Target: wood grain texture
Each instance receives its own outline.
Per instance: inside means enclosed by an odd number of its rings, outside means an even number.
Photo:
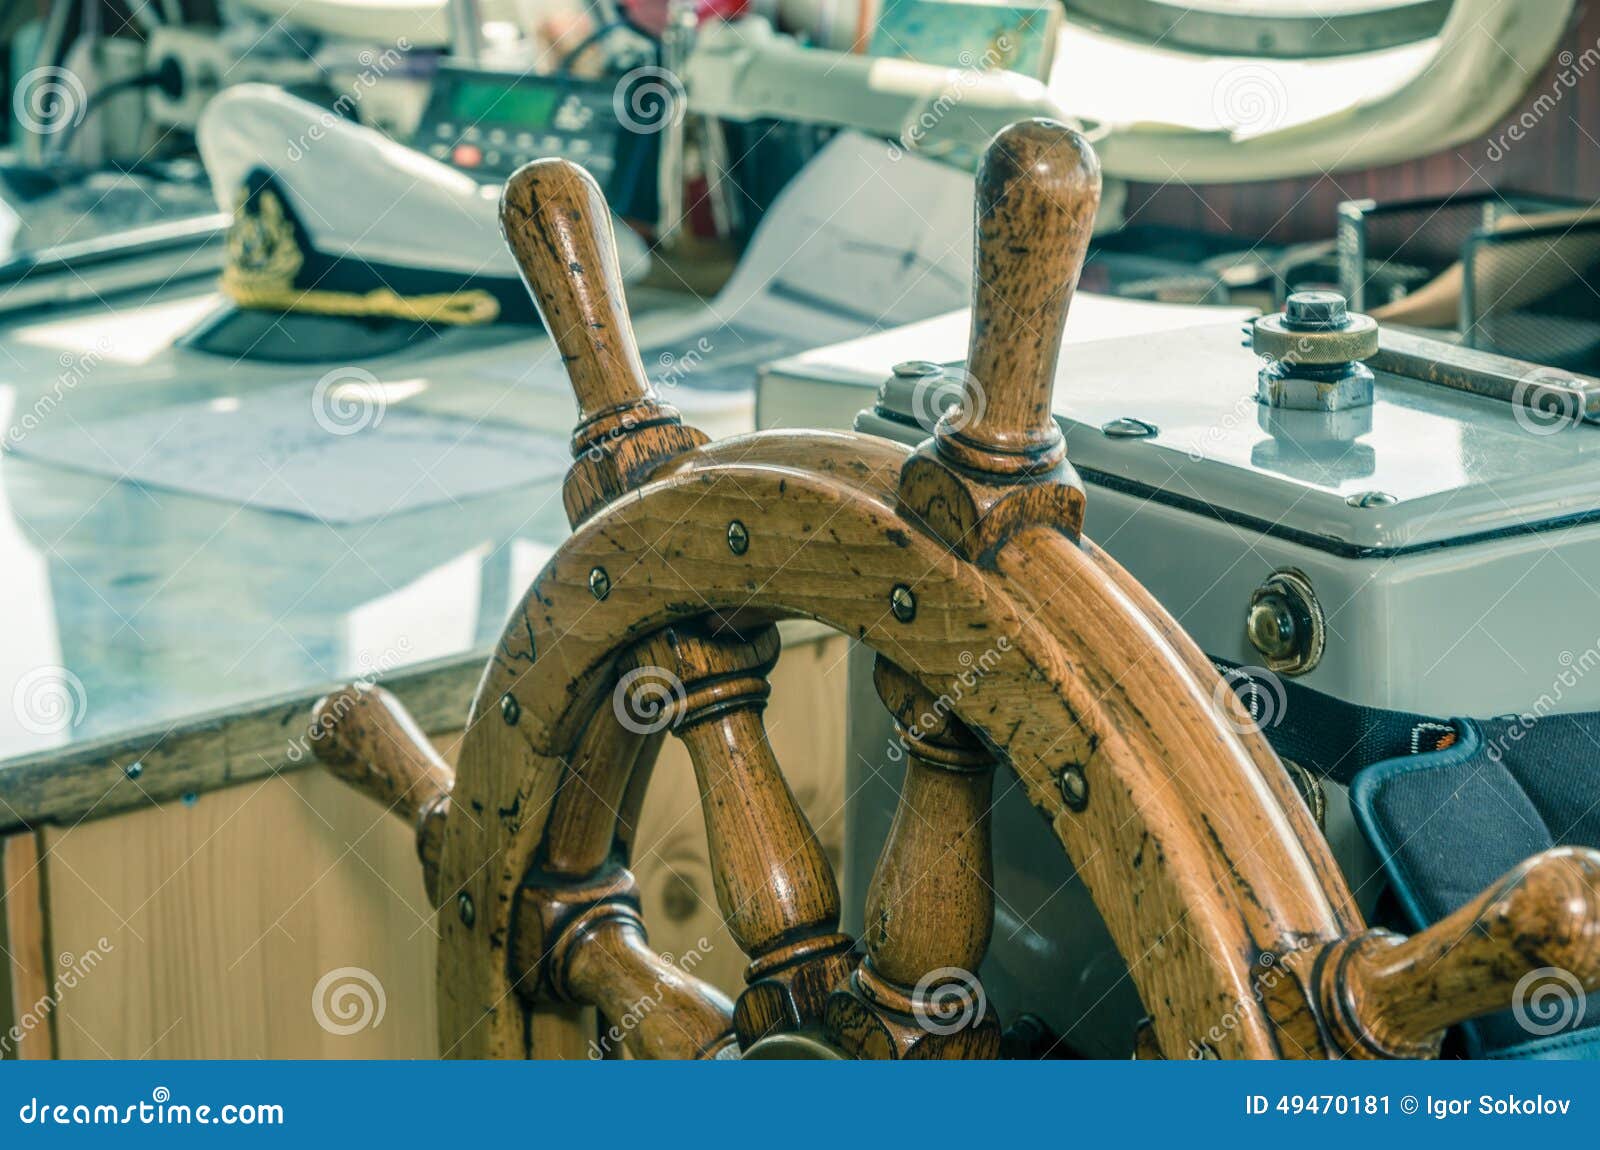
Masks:
[[[850,937],[838,931],[841,902],[831,864],[786,781],[768,741],[761,716],[771,690],[766,677],[778,659],[779,643],[777,629],[767,624],[746,637],[735,633],[716,634],[702,626],[672,626],[640,645],[636,658],[642,671],[668,679],[681,692],[672,727],[689,752],[699,788],[717,900],[730,933],[751,961],[733,1019],[742,1046],[747,1046],[771,1033],[797,1029],[820,1021],[827,994],[849,973]]]
[[[733,997],[743,990],[747,959],[728,931],[717,901],[698,784],[686,749],[679,739],[665,741],[647,788],[634,802],[636,825],[628,856],[639,886],[651,943],[679,963]],[[763,716],[768,740],[784,770],[785,778],[836,873],[843,850],[848,639],[806,623],[784,624],[783,656],[769,677],[774,690]]]
[[[1088,875],[1148,1001],[1171,1001],[1163,1045],[1179,1049],[1248,998],[1256,941],[1241,929],[1229,857],[1246,860],[1241,885],[1254,876],[1248,861],[1271,855],[1282,876],[1260,880],[1266,893],[1317,879],[1281,813],[1263,799],[1261,776],[1199,687],[1125,597],[1111,595],[1091,646],[1069,661],[1038,621],[1077,613],[1047,594],[1066,579],[976,570],[900,517],[881,495],[788,468],[720,464],[678,468],[641,498],[607,508],[576,533],[515,612],[479,695],[482,701],[514,688],[523,705],[516,741],[503,740],[504,724],[478,723],[469,732],[460,787],[480,788],[484,809],[508,808],[519,795],[527,819],[488,822],[474,841],[447,841],[446,871],[460,867],[480,907],[496,903],[492,881],[516,881],[535,851],[546,817],[527,798],[551,790],[584,715],[604,698],[606,655],[676,620],[723,608],[805,614],[859,638],[917,677],[933,694],[943,694],[988,646],[1004,654],[955,707],[959,718],[983,732],[1023,777],[1030,799],[1049,815]],[[1081,681],[1072,669],[1099,658],[1103,647],[1148,668],[1139,682],[1171,700],[1142,719],[1122,712],[1118,682]],[[1260,913],[1269,936],[1336,937],[1325,894],[1301,892]],[[1065,762],[1104,762],[1121,795],[1068,818],[1056,777]],[[494,948],[459,936],[447,919],[441,995],[459,993],[462,966],[492,985]],[[476,1002],[496,1000],[480,986],[453,1035],[463,1048],[486,1049],[497,1012],[473,1013]],[[1230,1037],[1235,1053],[1275,1053],[1269,1022],[1249,1009]],[[600,603],[588,592],[588,570],[623,550],[634,558],[628,573]],[[704,523],[739,518],[764,545],[737,556]],[[891,588],[909,580],[917,594],[916,620],[902,624],[886,609]],[[1174,722],[1181,724],[1157,747],[1122,731]],[[1161,852],[1167,865],[1144,868],[1141,845]],[[1261,807],[1247,815],[1229,810],[1236,801]],[[1199,920],[1176,932],[1187,911]],[[1080,569],[1079,580],[1104,584]]]
[[[986,1013],[943,1045],[915,1032],[950,963],[978,964],[988,941],[986,760],[1006,762],[1054,830],[1090,891],[1152,1017],[1140,1049],[1254,1058],[1341,1056],[1330,1002],[1360,1024],[1351,1031],[1382,1053],[1428,1053],[1394,1038],[1489,1006],[1483,974],[1532,933],[1588,974],[1600,928],[1588,858],[1538,859],[1453,921],[1393,948],[1363,926],[1326,846],[1260,735],[1240,736],[1238,703],[1164,610],[1080,534],[1083,498],[1049,411],[1060,337],[1098,196],[1098,170],[1086,142],[1060,125],[1034,120],[1001,133],[986,158],[978,189],[978,259],[967,402],[894,473],[893,448],[868,438],[765,434],[713,449],[620,419],[606,429],[632,461],[601,485],[569,483],[575,530],[513,612],[480,686],[463,745],[457,800],[477,817],[449,820],[440,874],[464,911],[440,917],[440,1045],[459,1056],[518,1056],[572,1048],[584,1021],[518,1009],[516,993],[530,971],[556,997],[569,992],[571,962],[584,960],[584,922],[608,922],[614,980],[595,970],[586,994],[614,1011],[654,968],[630,948],[634,880],[616,865],[567,883],[537,870],[606,817],[556,815],[563,781],[609,709],[622,724],[633,674],[652,670],[669,684],[651,719],[676,730],[695,765],[720,909],[751,964],[733,1022],[743,1041],[823,1020],[843,1047],[874,1056],[985,1055],[999,1049],[999,1027]],[[881,689],[913,752],[902,804],[870,898],[868,961],[850,972],[831,869],[778,769],[760,718],[777,649],[772,619],[810,617],[878,652]],[[629,339],[614,283],[587,279],[598,194],[586,179],[553,169],[549,191],[525,170],[521,221],[557,204],[518,254],[534,281],[573,280],[545,294],[605,334],[599,350],[575,342],[574,386],[587,410],[576,443],[599,444],[587,394],[630,413],[648,396],[616,358]],[[643,784],[615,784],[614,856],[633,852]],[[1263,992],[1262,973],[1281,959],[1288,991]],[[1340,971],[1332,999],[1323,971]],[[916,888],[937,885],[944,904]]]
[[[1408,939],[1373,931],[1331,950],[1318,965],[1318,986],[1324,1017],[1346,1055],[1360,1057],[1427,1057],[1436,1053],[1446,1028],[1479,1015],[1511,1007],[1519,994],[1528,994],[1523,978],[1544,979],[1544,990],[1560,996],[1554,1003],[1530,1004],[1578,1013],[1582,994],[1600,989],[1600,852],[1584,848],[1554,848],[1524,862],[1483,893],[1441,921]]]
[[[588,447],[595,433],[622,426],[624,417],[648,423],[662,417],[633,336],[608,208],[603,194],[591,175],[579,166],[559,160],[538,160],[521,168],[507,181],[500,203],[502,229],[546,329],[561,355],[579,405],[578,425],[574,437],[575,455]]]
[[[639,918],[616,914],[588,927],[583,944],[574,948],[565,978],[573,996],[598,1007],[605,1022],[596,1046],[600,1056],[610,1056],[618,1033],[634,1058],[696,1059],[717,1057],[736,1042],[731,1019],[733,1004],[726,997],[649,948]]]
[[[49,1059],[56,1056],[55,1023],[55,980],[58,969],[48,953],[44,882],[38,837],[34,831],[6,836],[0,856],[0,902],[4,908],[6,984],[9,994],[5,1018],[3,1058],[23,1060]]]
[[[103,952],[93,971],[61,998],[56,1020],[61,1058],[409,1058],[438,1056],[434,1015],[435,916],[424,891],[410,828],[321,770],[212,791],[191,804],[174,804],[42,833],[52,948],[76,956]]]
[[[894,818],[868,889],[863,940],[867,954],[848,985],[831,995],[826,1014],[827,1031],[843,1048],[859,1058],[994,1058],[1002,1045],[999,1020],[981,990],[977,973],[987,950],[995,919],[990,819],[994,758],[975,736],[949,714],[948,699],[935,698],[893,664],[879,658],[873,676],[881,699],[896,719],[907,766]]]
[[[360,681],[327,694],[313,708],[309,737],[315,754],[334,776],[413,826],[429,899],[437,903],[437,873],[444,821],[449,816],[449,797],[455,774],[399,701],[388,690]]]
[[[534,1006],[551,999],[596,1007],[603,1027],[588,1055],[594,1058],[616,1056],[623,1045],[636,1057],[690,1059],[714,1057],[734,1042],[731,1002],[712,986],[649,948],[639,910],[636,884],[627,869],[613,866],[590,878],[569,880],[547,875],[531,876],[518,897],[518,929],[512,943],[511,961],[519,992]]]
[[[1258,724],[1252,720],[1233,690],[1224,686],[1214,664],[1160,603],[1102,548],[1085,538],[1082,543],[1084,553],[1127,600],[1146,618],[1197,682],[1209,687],[1213,699],[1224,711],[1226,721],[1257,767],[1263,783],[1285,815],[1297,839],[1304,845],[1307,861],[1317,875],[1317,881],[1327,895],[1343,934],[1359,932],[1365,924],[1353,894],[1309,808]]]
[[[924,445],[905,462],[898,487],[899,510],[965,559],[985,564],[994,550],[1026,525],[1047,524],[1075,538],[1081,533],[1085,502],[1083,483],[1066,459],[1064,440],[1051,412],[1063,331],[1098,205],[1100,186],[1098,163],[1086,140],[1064,125],[1043,119],[1015,123],[996,136],[986,153],[977,180],[973,306],[962,401],[939,421],[931,445]]]
[[[1087,248],[1100,192],[1100,169],[1092,149],[1076,132],[1056,122],[1032,120],[1010,125],[989,145],[978,176],[975,210],[976,254],[969,354],[963,403],[954,418],[947,416],[935,433],[942,456],[977,472],[1016,477],[1051,471],[1065,457],[1062,436],[1052,416],[1052,400],[1065,321]]]
[[[302,770],[317,765],[304,734],[310,712],[323,691],[296,691],[247,706],[205,714],[112,738],[84,742],[11,760],[0,774],[0,834],[51,823],[73,825],[85,819],[106,818],[246,782]],[[434,733],[459,730],[482,670],[482,655],[467,654],[421,664],[384,676],[382,685],[401,700],[422,729]],[[137,780],[129,776],[137,763]]]

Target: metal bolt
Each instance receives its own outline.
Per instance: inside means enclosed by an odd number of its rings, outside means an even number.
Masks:
[[[589,574],[588,584],[592,594],[597,601],[606,599],[611,588],[611,583],[608,573],[601,567],[594,567]]]
[[[1251,593],[1246,615],[1246,633],[1249,641],[1263,656],[1268,670],[1277,674],[1300,675],[1313,670],[1322,658],[1326,642],[1326,625],[1323,612],[1309,578],[1297,569],[1285,568],[1274,573]]]
[[[1071,810],[1079,813],[1086,808],[1089,790],[1087,779],[1080,765],[1074,763],[1066,765],[1059,778],[1059,787],[1064,801]]]
[[[749,534],[744,524],[738,520],[734,520],[729,523],[727,530],[727,543],[734,555],[744,555],[748,549],[749,543]]]
[[[503,718],[507,725],[516,725],[520,717],[520,705],[517,699],[511,694],[507,692],[500,701],[500,710]]]
[[[896,619],[904,623],[909,623],[915,618],[916,608],[916,602],[913,594],[907,585],[899,584],[893,588],[890,597],[891,610]]]
[[[1385,492],[1377,491],[1368,491],[1354,494],[1347,497],[1345,501],[1351,508],[1366,509],[1390,507],[1399,501],[1395,497]]]
[[[1284,314],[1286,325],[1298,329],[1322,330],[1340,327],[1348,321],[1348,307],[1346,298],[1338,292],[1323,290],[1310,290],[1290,294],[1286,300]]]
[[[1252,601],[1247,617],[1247,636],[1256,649],[1270,658],[1289,659],[1294,656],[1299,642],[1299,636],[1293,609],[1285,596],[1275,592],[1269,592]]]
[[[895,377],[903,379],[917,379],[942,374],[944,369],[938,364],[928,361],[914,360],[896,364],[892,370]]]
[[[466,927],[472,927],[475,921],[475,906],[471,897],[467,892],[461,892],[458,896],[457,904],[459,918]]]
[[[1133,417],[1122,417],[1102,425],[1101,430],[1105,436],[1116,439],[1140,439],[1154,436],[1159,433],[1159,428],[1155,425]]]
[[[131,780],[135,780],[142,776],[144,769],[142,761],[136,761],[125,767],[125,776]]]

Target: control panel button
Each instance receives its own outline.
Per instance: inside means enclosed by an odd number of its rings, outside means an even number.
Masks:
[[[473,144],[467,143],[457,144],[451,156],[452,162],[462,168],[475,168],[481,165],[483,161],[483,154],[480,148]]]

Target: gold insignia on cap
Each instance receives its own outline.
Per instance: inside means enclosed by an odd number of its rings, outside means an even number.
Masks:
[[[397,318],[421,323],[478,324],[493,322],[501,312],[499,302],[491,293],[477,289],[403,297],[387,287],[361,293],[295,287],[295,281],[306,261],[284,204],[275,191],[263,187],[252,196],[247,188],[241,188],[226,242],[226,261],[220,284],[221,291],[241,307],[288,312],[303,312],[336,316]]]
[[[304,264],[304,253],[300,250],[294,229],[277,194],[266,187],[253,196],[242,187],[226,239],[226,264],[223,276],[223,290],[243,304],[239,293],[280,295],[292,292],[294,279]]]

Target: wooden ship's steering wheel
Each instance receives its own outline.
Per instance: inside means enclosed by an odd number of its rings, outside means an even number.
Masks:
[[[574,530],[514,610],[478,687],[454,773],[383,690],[351,686],[322,700],[312,725],[319,756],[339,775],[416,823],[427,887],[439,911],[438,1010],[442,1052],[460,1057],[584,1056],[600,1016],[631,1021],[624,1041],[634,1057],[698,1058],[826,1053],[866,1058],[995,1057],[1001,1033],[993,1010],[950,1009],[983,960],[993,924],[989,816],[992,770],[1014,770],[1090,890],[1148,1011],[1140,1052],[1237,1058],[1433,1056],[1448,1025],[1509,1005],[1518,978],[1539,967],[1563,967],[1591,990],[1600,984],[1600,854],[1562,848],[1531,859],[1455,914],[1411,939],[1367,928],[1294,784],[1200,650],[1141,586],[1080,533],[1085,497],[1050,411],[1062,333],[1099,197],[1098,164],[1088,144],[1066,126],[1036,120],[1011,126],[990,145],[978,178],[976,285],[964,396],[917,450],[856,433],[770,432],[710,443],[651,390],[630,328],[604,198],[590,176],[566,161],[540,161],[518,171],[504,191],[502,222],[581,407],[563,499]],[[900,805],[870,887],[864,939],[841,933],[837,881],[766,740],[762,715],[779,649],[775,619],[819,619],[877,652],[876,685],[910,752]],[[700,790],[720,911],[750,962],[736,1002],[650,951],[629,866],[631,839],[652,766],[667,727],[690,751]]]

